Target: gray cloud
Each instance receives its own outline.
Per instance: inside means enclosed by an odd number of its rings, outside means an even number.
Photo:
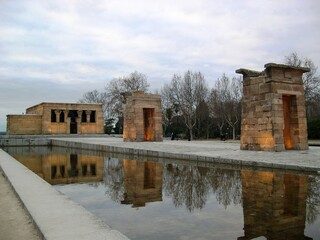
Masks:
[[[11,113],[19,113],[31,105],[46,101],[73,102],[77,101],[85,91],[89,91],[96,88],[101,90],[112,78],[124,75],[136,70],[146,73],[153,89],[160,89],[164,82],[169,82],[173,73],[182,73],[188,69],[202,71],[211,86],[222,73],[233,75],[236,68],[243,67],[261,70],[266,62],[282,62],[285,56],[296,50],[298,54],[311,58],[318,67],[320,63],[320,45],[319,16],[320,5],[317,0],[303,1],[298,0],[264,1],[199,0],[195,1],[138,1],[117,0],[99,1],[77,0],[64,1],[20,0],[15,1],[3,0],[0,3],[0,82],[1,86],[0,121],[0,130],[5,130],[5,115]]]

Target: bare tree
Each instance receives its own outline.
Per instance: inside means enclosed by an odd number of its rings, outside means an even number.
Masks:
[[[197,107],[203,99],[206,99],[208,94],[208,88],[207,84],[203,75],[199,72],[194,73],[188,70],[183,77],[175,73],[169,85],[165,85],[162,91],[162,96],[169,96],[170,101],[172,106],[175,106],[180,114],[182,115],[185,124],[189,132],[190,141],[193,137],[193,129],[196,123],[197,116],[196,115],[196,111]]]
[[[223,73],[222,77],[217,80],[215,86],[212,90],[210,94],[209,101],[209,108],[211,117],[215,119],[221,135],[223,134],[222,130],[226,122],[232,129],[233,140],[236,138],[236,129],[241,119],[241,105],[242,91],[241,80],[237,78],[233,78],[232,80]]]
[[[149,87],[149,84],[147,80],[147,76],[146,75],[136,71],[127,76],[123,76],[121,77],[115,78],[109,82],[105,88],[108,103],[108,107],[110,110],[111,115],[117,117],[122,116],[122,103],[124,100],[122,95],[121,94],[126,92],[137,91],[139,90],[144,91],[148,91]]]
[[[223,128],[225,124],[225,120],[223,112],[224,110],[223,102],[219,93],[215,88],[213,88],[210,93],[208,104],[209,108],[209,115],[213,120],[214,124],[218,127],[220,135],[221,137],[223,133]]]
[[[209,111],[208,102],[204,100],[202,100],[197,107],[196,112],[197,118],[197,122],[195,130],[196,130],[195,135],[198,137],[203,137],[207,139],[209,138],[209,132],[210,128],[212,125],[212,120],[209,115]]]
[[[166,133],[168,128],[170,125],[175,112],[174,106],[172,104],[170,94],[170,86],[167,84],[165,84],[163,88],[161,90],[161,96],[162,114],[162,120],[164,128],[164,133]]]
[[[315,98],[319,97],[320,93],[320,77],[317,72],[317,68],[312,60],[308,58],[303,58],[299,57],[297,53],[294,52],[287,56],[285,56],[285,63],[292,66],[301,67],[305,67],[310,68],[310,72],[305,73],[303,76],[304,87],[306,103],[309,115],[311,110],[310,106],[314,105],[313,103]]]
[[[94,91],[90,91],[83,94],[82,98],[77,101],[80,103],[101,103],[103,108],[104,115],[107,116],[107,98],[106,93],[102,92],[100,92],[97,90],[92,90]]]
[[[232,133],[234,141],[236,138],[236,129],[241,120],[241,107],[242,91],[242,87],[240,78],[232,78],[228,89],[229,89],[227,96],[226,94],[226,99],[225,103],[226,105],[225,118],[228,124],[232,129]]]

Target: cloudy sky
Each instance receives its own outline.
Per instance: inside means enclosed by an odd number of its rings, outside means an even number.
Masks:
[[[27,107],[43,102],[76,102],[85,92],[95,89],[102,91],[107,83],[113,78],[125,75],[136,70],[146,74],[153,90],[160,89],[165,82],[169,82],[174,73],[183,73],[188,69],[202,72],[210,86],[224,73],[234,77],[234,71],[241,67],[262,71],[265,63],[270,62],[282,63],[285,56],[293,52],[312,59],[316,65],[320,67],[320,0],[244,0],[240,1],[226,0],[134,0],[0,0],[0,131],[6,130],[6,114],[21,114]]]

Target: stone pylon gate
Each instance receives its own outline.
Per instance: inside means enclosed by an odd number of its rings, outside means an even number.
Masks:
[[[163,141],[162,130],[162,115],[161,100],[161,96],[157,94],[147,94],[142,91],[136,91],[124,94],[125,99],[124,110],[124,118],[123,141],[135,141],[139,142],[144,141]]]
[[[271,63],[265,64],[265,70],[261,72],[254,71],[246,69],[239,69],[235,72],[243,75],[243,97],[242,112],[241,133],[240,148],[243,150],[255,150],[280,151],[292,149],[299,150],[304,150],[308,149],[306,116],[304,90],[302,77],[303,73],[308,72],[309,68],[295,67],[286,65]]]

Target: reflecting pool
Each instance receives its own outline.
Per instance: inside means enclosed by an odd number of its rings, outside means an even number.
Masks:
[[[179,239],[183,240],[194,239],[230,239],[247,240],[263,236],[267,239],[320,239],[320,176],[313,174],[306,175],[279,171],[270,171],[238,170],[226,167],[211,165],[205,167],[193,162],[158,159],[135,159],[129,156],[117,155],[64,148],[46,147],[35,147],[31,148],[7,148],[6,151],[52,185],[59,191],[78,203],[103,220],[109,225],[125,234],[131,239]]]

